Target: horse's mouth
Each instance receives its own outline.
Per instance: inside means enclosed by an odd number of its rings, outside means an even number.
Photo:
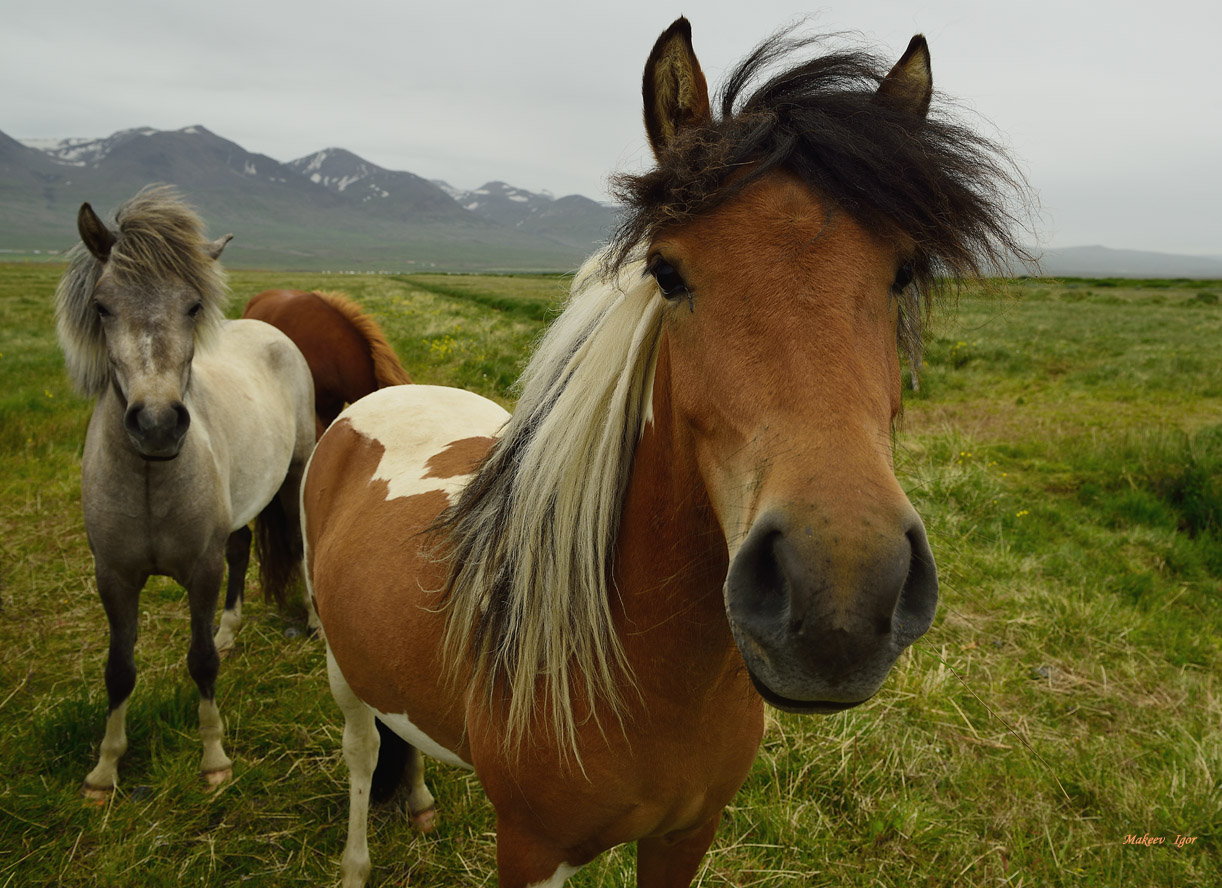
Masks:
[[[862,700],[850,702],[811,700],[797,700],[777,694],[769,689],[756,677],[748,667],[748,674],[756,690],[765,702],[776,709],[795,714],[832,714],[856,707],[871,697],[867,697]]]
[[[140,452],[139,455],[144,461],[151,462],[167,462],[178,458],[179,452],[167,455],[156,455]]]

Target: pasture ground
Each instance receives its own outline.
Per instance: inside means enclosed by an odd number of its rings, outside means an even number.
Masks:
[[[989,299],[970,292],[933,327],[919,394],[909,393],[896,440],[900,476],[926,522],[944,583],[938,618],[873,701],[839,716],[771,719],[755,768],[728,813],[696,884],[704,886],[1216,886],[1222,872],[1222,378],[1222,283],[1022,280]],[[300,614],[281,615],[261,603],[251,571],[245,626],[217,681],[235,779],[209,795],[197,776],[196,694],[185,668],[187,633],[184,593],[167,579],[153,579],[142,594],[138,666],[120,791],[99,807],[78,795],[103,729],[106,632],[79,510],[79,457],[90,405],[70,392],[54,339],[51,301],[59,267],[13,263],[0,270],[0,887],[332,884],[346,826],[346,771],[340,755],[340,716],[327,691],[321,644],[300,634]],[[335,276],[233,272],[233,313],[254,293],[271,285],[343,290],[376,315],[416,381],[464,386],[512,405],[511,381],[567,283],[560,277]],[[440,810],[438,831],[423,837],[407,827],[402,798],[371,815],[374,886],[495,885],[492,813],[472,775],[431,764],[430,780]],[[632,886],[633,854],[625,848],[606,855],[569,882],[574,886]],[[1166,838],[1158,845],[1125,843],[1128,836]]]

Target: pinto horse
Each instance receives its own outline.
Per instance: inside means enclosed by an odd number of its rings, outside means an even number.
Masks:
[[[932,625],[938,589],[934,559],[920,519],[895,478],[890,434],[901,405],[900,353],[918,323],[916,291],[936,285],[933,273],[972,276],[1014,247],[1005,202],[1018,181],[994,145],[928,112],[932,88],[928,48],[919,35],[890,71],[865,53],[838,53],[807,60],[753,84],[803,43],[779,35],[760,47],[732,73],[715,118],[685,18],[658,39],[644,73],[645,124],[657,168],[617,180],[625,213],[614,242],[579,272],[566,308],[549,329],[525,370],[515,414],[467,391],[422,385],[383,390],[345,410],[317,445],[302,489],[308,580],[326,640],[329,683],[345,718],[342,749],[350,771],[350,820],[340,869],[345,886],[362,885],[368,876],[367,807],[380,747],[407,742],[405,767],[412,818],[431,826],[433,799],[422,779],[421,753],[475,771],[496,811],[498,877],[501,887],[557,886],[607,848],[635,840],[641,888],[687,886],[712,840],[723,810],[748,774],[762,736],[765,704],[793,713],[832,713],[860,705],[877,692],[899,655]]]
[[[376,322],[345,296],[335,293],[276,289],[257,293],[245,306],[243,317],[261,320],[280,329],[295,343],[304,355],[313,375],[318,437],[332,423],[345,406],[382,387],[410,383],[410,379]]]
[[[230,235],[209,243],[203,238],[201,222],[170,187],[146,188],[117,209],[115,231],[105,225],[86,202],[77,214],[80,239],[56,294],[57,333],[76,387],[96,400],[82,455],[82,504],[98,589],[111,629],[105,676],[110,709],[98,763],[85,779],[85,793],[101,798],[118,784],[117,762],[126,750],[125,713],[137,677],[134,656],[141,590],[151,574],[171,576],[188,590],[191,634],[187,663],[200,695],[201,770],[211,784],[223,782],[232,772],[222,744],[223,724],[214,699],[220,649],[231,646],[238,624],[252,535],[247,526],[254,518],[265,593],[279,601],[298,568],[302,550],[298,503],[301,477],[314,442],[313,393],[309,370],[300,352],[278,329],[256,321],[224,321],[225,282],[217,260]],[[230,570],[225,610],[215,640],[211,629],[226,561]]]

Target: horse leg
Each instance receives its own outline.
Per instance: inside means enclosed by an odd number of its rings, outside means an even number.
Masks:
[[[720,813],[693,831],[676,838],[667,836],[639,840],[637,844],[637,888],[689,888],[708,849],[711,845],[720,819]]]
[[[102,741],[97,765],[85,778],[83,790],[87,797],[103,798],[114,789],[118,781],[117,764],[127,748],[125,725],[126,706],[136,680],[134,651],[138,630],[138,603],[143,581],[135,582],[123,579],[108,569],[98,566],[95,571],[98,591],[109,622],[110,636],[108,657],[105,669],[105,679],[109,704],[105,735]]]
[[[564,852],[539,839],[536,835],[518,829],[506,818],[498,816],[497,827],[497,867],[499,888],[562,888],[569,877],[575,874],[584,863],[573,866],[566,861]]]
[[[214,644],[219,654],[224,654],[233,648],[237,631],[241,624],[241,617],[244,592],[244,582],[249,563],[252,533],[249,527],[243,526],[231,533],[226,544],[225,554],[228,570],[227,588],[224,610],[221,617],[220,626],[214,637]]]
[[[365,884],[371,869],[367,838],[367,825],[371,781],[377,760],[380,740],[372,710],[357,697],[342,674],[328,645],[327,654],[328,673],[332,694],[345,717],[342,746],[350,780],[348,832],[340,869],[343,888],[360,888]]]
[[[301,520],[301,507],[300,494],[305,465],[308,463],[309,449],[300,460],[295,459],[291,464],[277,496],[280,498],[282,508],[288,522],[286,532],[289,536],[291,549],[299,563],[304,562],[304,538]],[[303,601],[306,609],[307,631],[314,635],[322,635],[322,627],[314,606],[312,592],[308,583],[304,583]],[[304,578],[304,566],[301,573]]]
[[[219,553],[206,553],[198,562],[187,585],[191,627],[191,639],[188,655],[188,669],[199,690],[199,729],[203,750],[200,768],[207,782],[214,787],[232,777],[232,760],[225,754],[222,743],[223,723],[215,702],[215,682],[219,667],[219,658],[212,634],[213,621],[223,570],[223,559]]]
[[[380,741],[376,767],[372,776],[370,798],[373,803],[377,804],[389,801],[406,778],[408,784],[408,806],[411,825],[424,832],[430,832],[435,826],[435,801],[424,780],[424,757],[420,751],[397,734],[380,719],[376,723]]]
[[[408,803],[411,825],[425,833],[432,831],[436,824],[435,799],[427,787],[424,778],[424,759],[422,753],[416,747],[408,745],[408,757],[405,775],[409,783]]]

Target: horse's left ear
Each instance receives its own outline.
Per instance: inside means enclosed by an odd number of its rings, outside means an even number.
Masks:
[[[214,260],[218,259],[227,244],[233,238],[234,234],[227,234],[211,242],[207,246],[206,251],[210,258]]]
[[[681,16],[657,40],[646,63],[643,79],[644,117],[648,137],[655,156],[660,160],[680,129],[690,126],[710,123],[712,119],[706,81],[692,47],[690,22]]]
[[[922,119],[927,115],[932,95],[932,78],[929,49],[923,35],[918,34],[912,38],[906,51],[881,83],[874,100],[901,111],[906,111]]]
[[[104,263],[108,261],[112,249],[116,241],[116,237],[95,213],[89,203],[85,202],[81,206],[78,212],[78,232],[84,245],[98,261]]]

